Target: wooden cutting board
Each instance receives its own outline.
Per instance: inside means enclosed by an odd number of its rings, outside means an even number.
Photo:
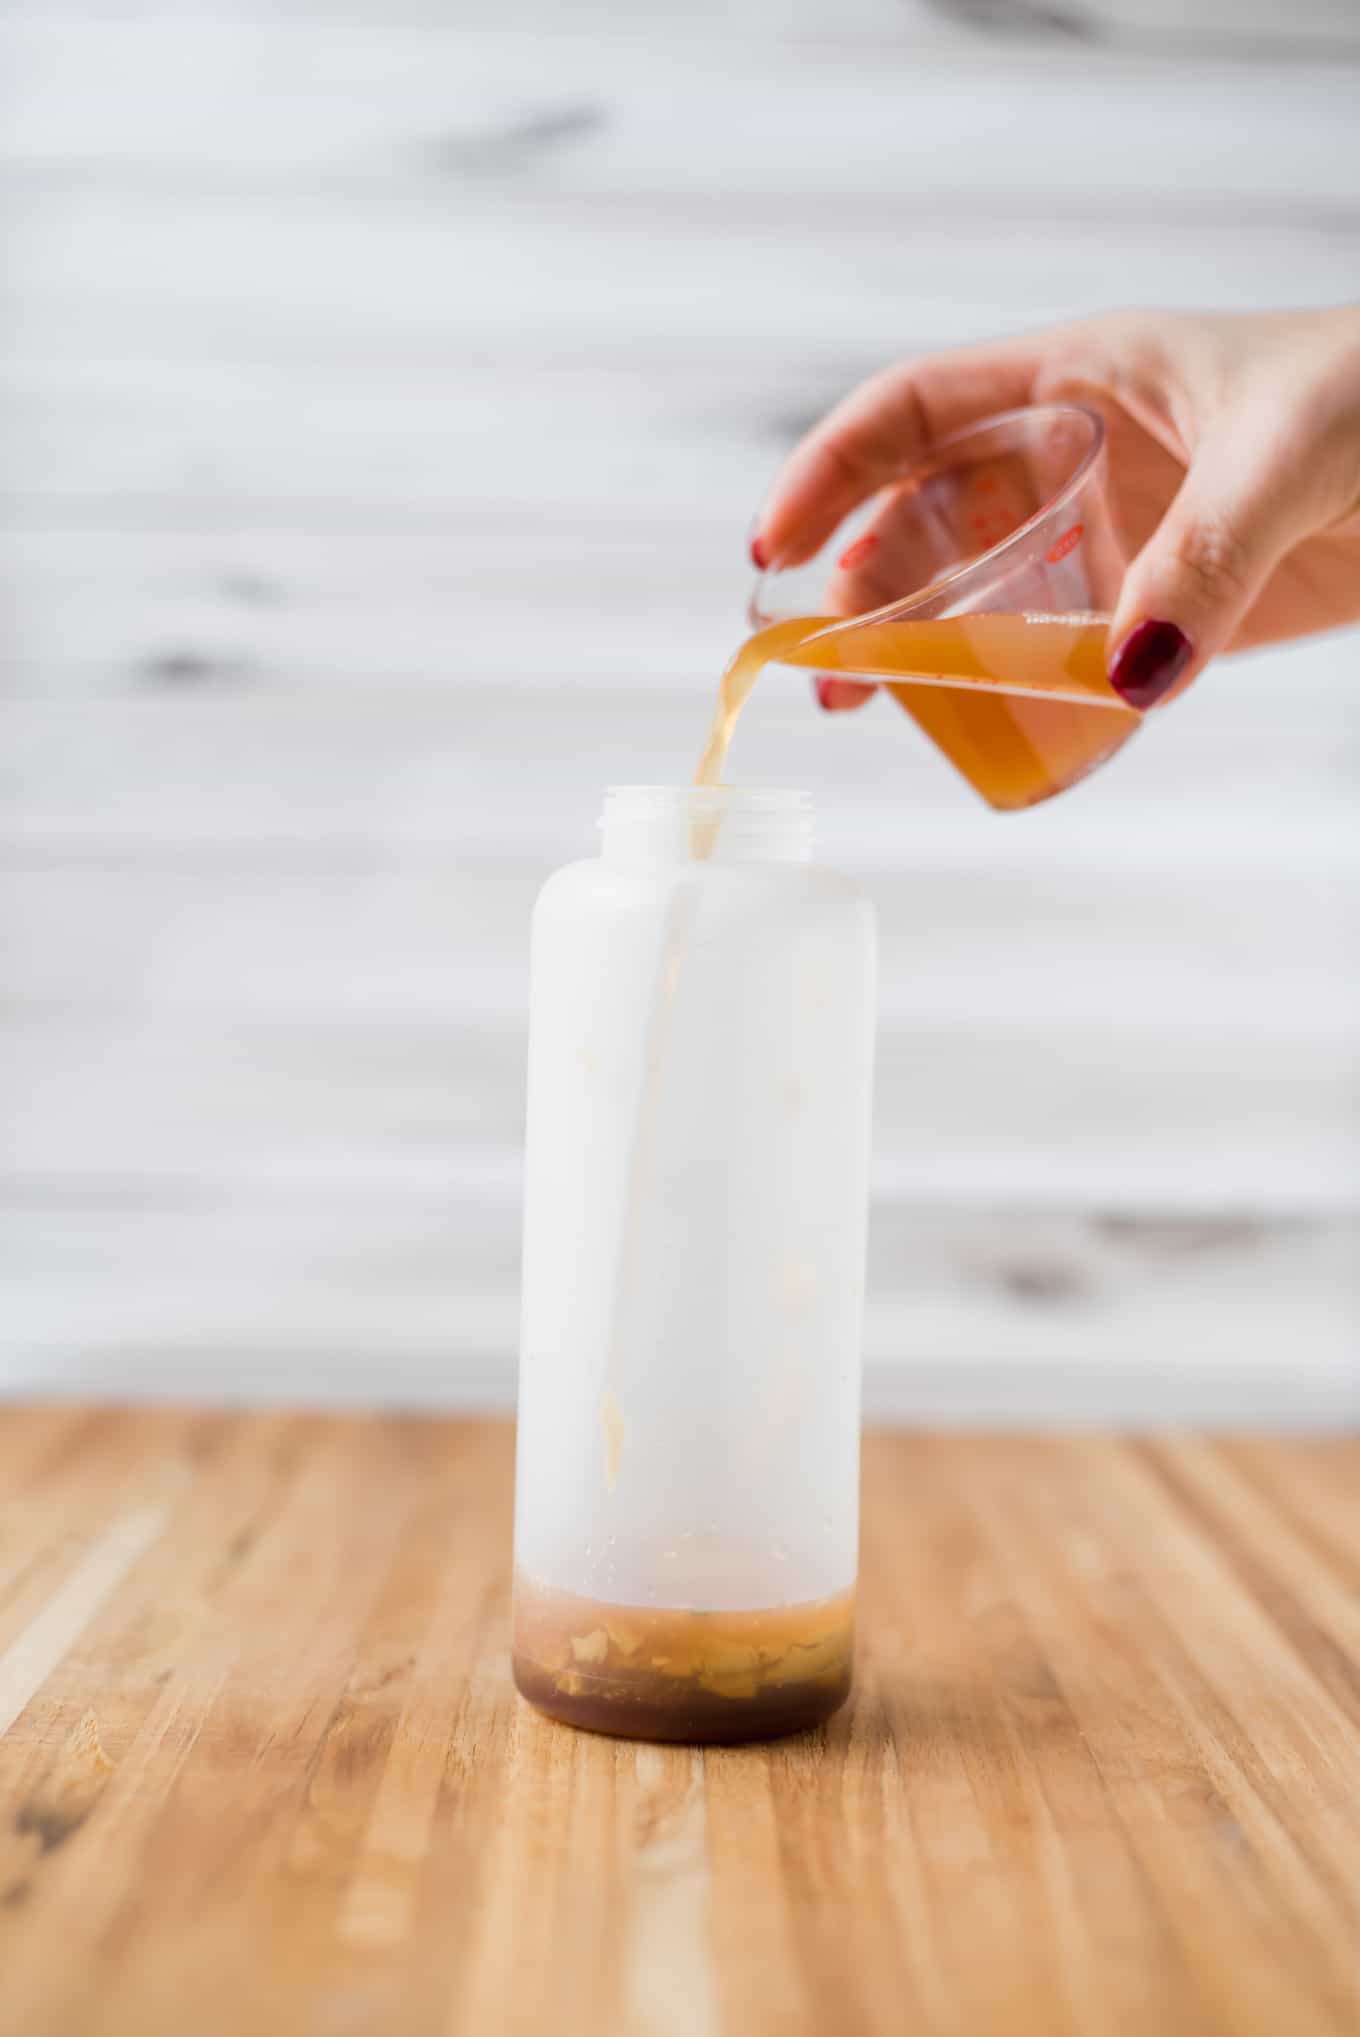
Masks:
[[[504,1425],[406,1419],[32,1407],[0,1413],[0,2026],[7,2037],[502,2037],[854,2036],[862,2032],[1160,2037],[1353,2037],[1360,2026],[1360,1448],[1355,1443],[875,1436],[866,1444],[862,1652],[857,1699],[823,1736],[708,1754],[593,1739],[541,1721],[515,1700],[506,1671],[511,1437]]]

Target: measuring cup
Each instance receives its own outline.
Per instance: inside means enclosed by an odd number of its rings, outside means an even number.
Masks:
[[[1126,565],[1108,500],[1105,431],[1100,417],[1082,405],[1053,404],[1001,414],[940,441],[925,458],[877,489],[810,559],[777,563],[756,582],[749,609],[758,628],[820,618],[820,627],[770,649],[771,660],[881,684],[990,805],[1003,811],[1032,805],[1071,786],[1124,746],[1142,719],[1110,686],[1105,673],[1105,631]]]

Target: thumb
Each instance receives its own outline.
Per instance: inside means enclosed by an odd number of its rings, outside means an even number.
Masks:
[[[1111,684],[1131,706],[1143,710],[1184,688],[1230,639],[1285,553],[1305,533],[1309,519],[1290,477],[1263,472],[1235,447],[1205,442],[1158,528],[1126,571],[1109,632]]]

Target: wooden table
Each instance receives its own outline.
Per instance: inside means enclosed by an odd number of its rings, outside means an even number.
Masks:
[[[35,1406],[0,1415],[0,2026],[7,2037],[423,2037],[449,2033],[678,2037],[906,2032],[1354,2037],[1360,2014],[1360,1458],[1355,1443],[876,1436],[867,1442],[862,1654],[857,1700],[824,1736],[710,1754],[607,1742],[546,1724],[517,1703],[507,1677],[510,1433],[499,1424]]]

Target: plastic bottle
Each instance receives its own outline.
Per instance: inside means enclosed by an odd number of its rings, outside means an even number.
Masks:
[[[816,1724],[843,1702],[850,1685],[857,1550],[861,1334],[876,952],[872,910],[850,882],[811,863],[812,810],[800,793],[629,787],[607,795],[599,859],[571,865],[549,880],[534,912],[515,1561],[514,1668],[520,1691],[543,1710],[576,1724],[639,1737],[691,1741],[752,1739]]]

